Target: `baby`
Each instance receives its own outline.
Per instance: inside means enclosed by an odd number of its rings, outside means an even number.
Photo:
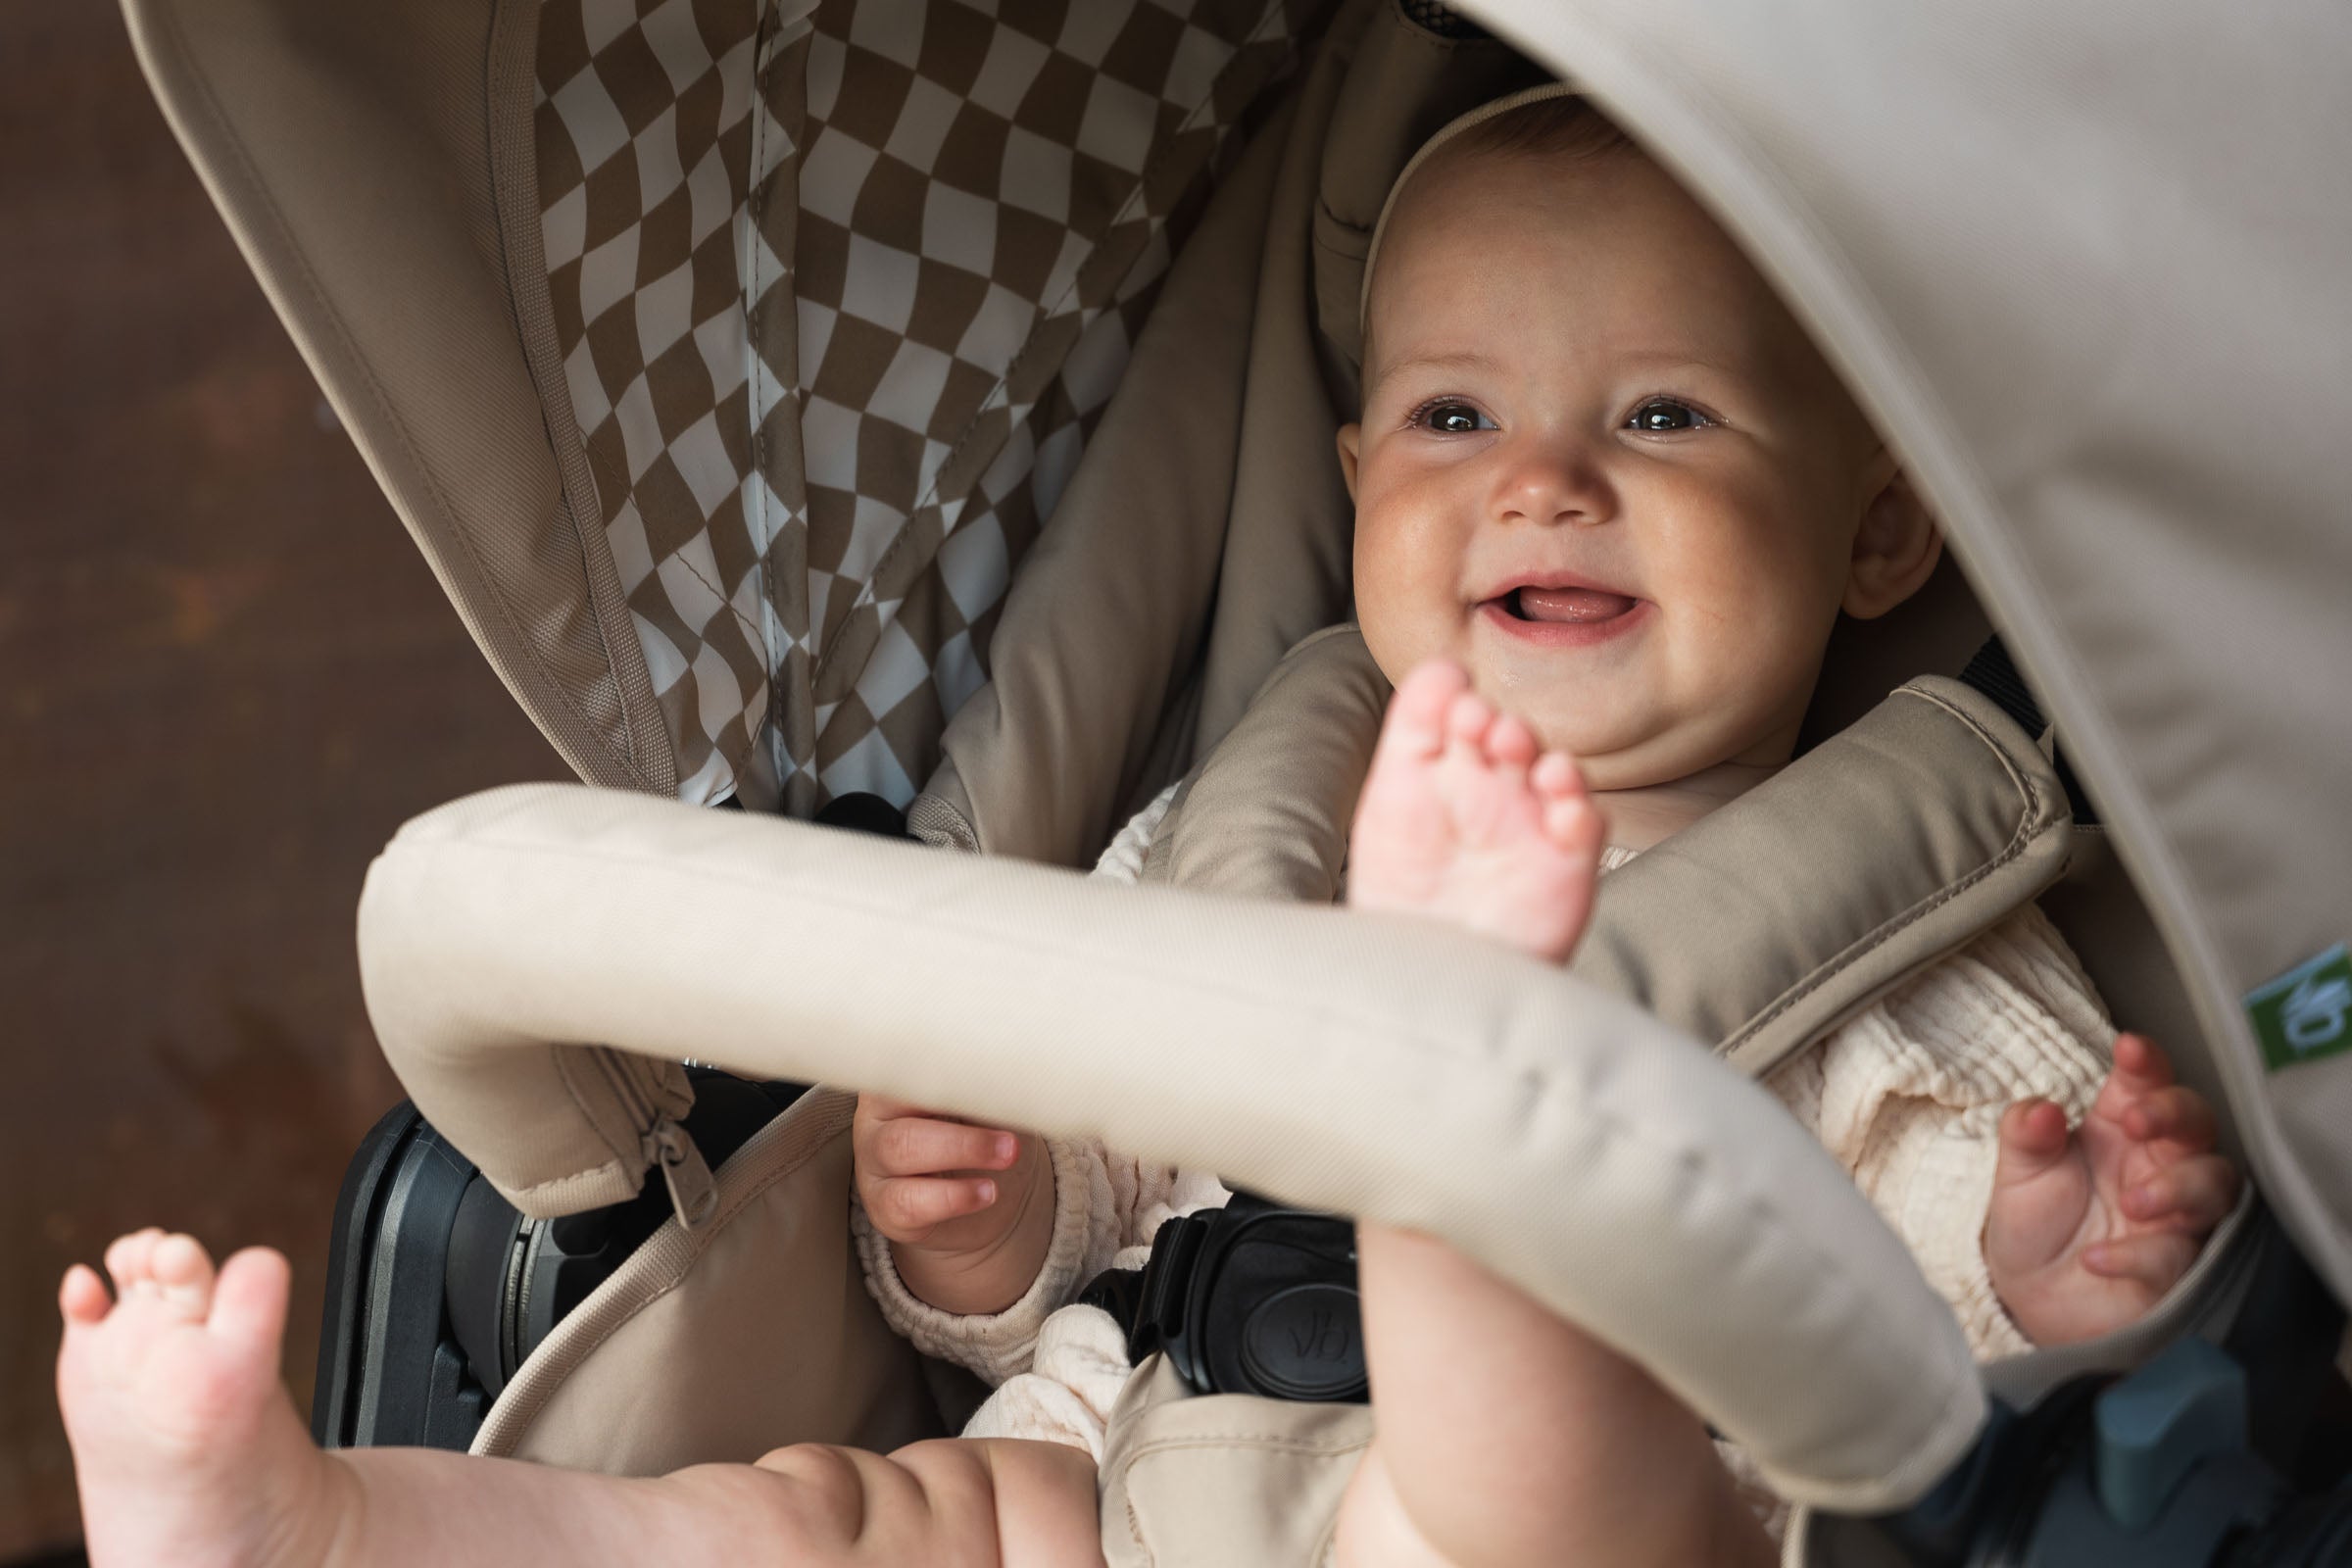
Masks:
[[[1569,956],[1589,911],[1595,863],[1619,864],[1768,776],[1790,759],[1837,615],[1885,615],[1923,586],[1940,555],[1936,524],[1803,331],[1708,216],[1605,121],[1559,88],[1434,142],[1393,193],[1370,262],[1361,421],[1339,433],[1340,461],[1356,509],[1353,571],[1357,626],[1381,669],[1400,680],[1357,809],[1346,874],[1349,906],[1441,917],[1555,961]],[[2026,911],[1855,1020],[1777,1074],[1772,1086],[1865,1184],[1986,1355],[2090,1338],[2133,1321],[2181,1275],[2236,1192],[2206,1107],[2146,1040],[2110,1034],[2086,979],[2038,911]],[[1638,1371],[1432,1241],[1363,1224],[1358,1248],[1378,1434],[1342,1513],[1340,1545],[1401,1537],[1450,1561],[1717,1561],[1764,1549],[1697,1423]],[[1164,1218],[1224,1196],[1200,1173],[1156,1170],[1100,1149],[965,1126],[867,1097],[856,1142],[868,1276],[894,1326],[1004,1386],[966,1431],[1100,1446],[1126,1366],[1108,1319],[1082,1308],[1047,1316],[1094,1267],[1134,1259]],[[2048,1093],[2087,1111],[2078,1134]]]
[[[1392,201],[1368,304],[1363,417],[1339,443],[1357,513],[1355,590],[1366,644],[1399,685],[1359,805],[1348,862],[1349,905],[1450,921],[1557,961],[1582,934],[1599,866],[1667,837],[1788,760],[1836,614],[1884,614],[1922,585],[1939,550],[1936,526],[1805,336],[1722,233],[1661,172],[1572,100],[1552,99],[1485,122],[1425,157]],[[194,1240],[144,1231],[108,1250],[115,1298],[87,1267],[66,1276],[59,1385],[96,1565],[678,1561],[1099,1564],[1095,1466],[1103,1384],[1126,1372],[1091,1307],[1058,1312],[1092,1210],[1123,1210],[1121,1242],[1214,1182],[867,1099],[854,1135],[867,1259],[886,1308],[937,1342],[1019,1342],[967,1359],[1020,1375],[961,1439],[917,1444],[887,1457],[810,1445],[639,1482],[413,1449],[320,1453],[275,1379],[288,1289],[283,1259],[253,1249],[216,1270]],[[1645,1374],[1434,1240],[1366,1224],[1358,1234],[1367,1349],[1380,1429],[1344,1500],[1336,1544],[1342,1563],[1768,1562],[1772,1552],[1697,1420]],[[1920,996],[1955,995],[1992,974],[2042,1053],[2031,1081],[2091,1105],[2077,1131],[2052,1100],[1982,1093],[1976,1125],[1999,1163],[1964,1226],[1958,1274],[1986,1281],[1986,1300],[1954,1304],[2034,1344],[2082,1339],[2131,1321],[2178,1279],[2232,1200],[2236,1175],[2214,1152],[2212,1115],[2144,1040],[2116,1041],[2110,1069],[2087,987],[2036,916],[1986,956],[1955,959],[1915,983]],[[1831,1067],[1816,1062],[1782,1092],[1818,1128]],[[1938,1084],[1962,1101],[1975,1081],[1956,1067]],[[1805,1057],[1838,1055],[1859,1023]]]

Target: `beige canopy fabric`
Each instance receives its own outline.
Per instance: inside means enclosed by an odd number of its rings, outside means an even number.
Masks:
[[[2263,1189],[2340,1297],[2352,1298],[2352,998],[2323,979],[2307,990],[2313,1054],[2269,1067],[2243,1003],[2249,992],[2352,939],[2352,460],[2341,434],[2352,406],[2352,124],[2341,86],[2352,74],[2352,14],[2327,0],[2291,0],[2251,17],[2227,7],[2005,0],[1945,15],[1888,6],[1465,0],[1464,9],[1584,85],[1702,197],[1784,293],[1911,467],[1993,617],[2032,677],[2191,990]]]

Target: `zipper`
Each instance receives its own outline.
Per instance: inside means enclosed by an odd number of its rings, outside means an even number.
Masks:
[[[685,1127],[668,1115],[659,1112],[639,1083],[630,1063],[611,1048],[591,1047],[587,1049],[629,1112],[632,1124],[640,1134],[640,1154],[647,1167],[659,1168],[680,1224],[690,1231],[708,1221],[718,1206],[714,1180],[705,1158]]]

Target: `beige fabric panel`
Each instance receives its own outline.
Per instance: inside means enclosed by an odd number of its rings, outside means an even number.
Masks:
[[[600,783],[668,793],[675,761],[616,588],[583,564],[602,545],[594,521],[565,504],[504,270],[498,191],[527,173],[531,153],[530,7],[519,0],[321,9],[294,0],[126,0],[133,41],[168,117],[260,280],[356,443],[501,678],[577,772]]]
[[[1771,1098],[1645,1012],[1495,945],[1404,920],[1102,884],[1074,873],[565,785],[493,791],[410,823],[374,865],[361,911],[363,958],[382,1045],[420,1102],[527,1113],[546,1041],[596,1038],[649,1056],[692,1055],[749,1073],[853,1084],[1216,1170],[1257,1191],[1440,1235],[1650,1367],[1689,1403],[1754,1450],[1788,1495],[1863,1510],[1904,1502],[1942,1471],[1976,1431],[1984,1397],[1958,1328],[1851,1183]],[[514,1163],[503,1126],[450,1131],[477,1158]],[[703,928],[743,933],[735,945],[701,941]],[[571,1127],[572,1152],[597,1154]]]
[[[1226,896],[1329,905],[1339,894],[1350,821],[1391,690],[1352,624],[1313,634],[1284,658],[1235,728],[1189,781],[1181,808],[1170,812],[1165,877],[1182,887],[1211,889]]]
[[[1217,742],[1284,654],[1302,637],[1343,617],[1351,602],[1350,548],[1352,517],[1333,443],[1340,419],[1320,373],[1313,331],[1310,232],[1327,124],[1345,80],[1348,48],[1369,13],[1386,11],[1376,0],[1354,0],[1333,24],[1328,42],[1301,86],[1275,180],[1262,247],[1253,267],[1254,302],[1245,370],[1215,395],[1230,402],[1239,386],[1238,419],[1226,506],[1215,521],[1223,546],[1214,582],[1213,614],[1201,651],[1200,705],[1185,764]]]
[[[2352,293],[2338,260],[2352,250],[2352,118],[2340,113],[2340,83],[2352,69],[2352,16],[2328,0],[2287,0],[2250,29],[2229,8],[1996,0],[1944,26],[1890,8],[1726,8],[1690,0],[1634,8],[1547,0],[1472,0],[1472,13],[1588,86],[1707,199],[1785,294],[1906,461],[2049,711],[2190,986],[2262,1184],[2339,1295],[2352,1296],[2352,1206],[2341,1126],[2284,1114],[2329,1099],[2338,1066],[2296,1066],[2271,1085],[2240,1004],[2245,993],[2352,936],[2352,731],[2346,725],[2342,672],[2352,668],[2352,531],[2342,520],[2352,466],[2340,429],[2352,402]]]
[[[950,780],[933,791],[956,802],[983,851],[1075,865],[1100,850],[1114,830],[1113,811],[1134,789],[1157,712],[1168,703],[1195,656],[1215,580],[1236,430],[1232,389],[1243,373],[1251,316],[1251,277],[1281,137],[1270,132],[1250,149],[1212,201],[1138,342],[1124,393],[1109,406],[1090,444],[1093,456],[1078,468],[1006,596],[992,644],[992,680],[960,708],[941,742]]]
[[[623,1475],[656,1475],[700,1462],[751,1460],[772,1447],[810,1440],[885,1450],[941,1431],[914,1353],[886,1327],[862,1283],[848,1235],[850,1165],[848,1132],[856,1096],[815,1088],[786,1109],[717,1172],[719,1206],[712,1219],[690,1233],[673,1217],[561,1324],[518,1370],[485,1420],[472,1451]]]
[[[1129,1380],[1111,1413],[1100,1485],[1102,1544],[1107,1568],[1254,1568],[1259,1565],[1306,1568],[1326,1561],[1342,1494],[1374,1432],[1370,1406],[1279,1401],[1235,1396],[1194,1396],[1163,1358],[1152,1357]]]

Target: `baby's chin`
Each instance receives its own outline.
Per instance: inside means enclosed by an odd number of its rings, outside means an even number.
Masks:
[[[1747,754],[1755,749],[1739,747],[1701,727],[1596,720],[1591,716],[1521,711],[1543,748],[1564,752],[1577,761],[1589,788],[1596,792],[1636,791],[1677,784],[1724,765],[1757,760]]]
[[[1626,714],[1597,714],[1559,703],[1533,702],[1525,688],[1502,684],[1497,691],[1477,680],[1482,695],[1503,711],[1514,713],[1527,723],[1544,750],[1563,752],[1576,760],[1592,789],[1637,788],[1660,780],[1651,776],[1667,760],[1650,754],[1657,751],[1655,727]]]

